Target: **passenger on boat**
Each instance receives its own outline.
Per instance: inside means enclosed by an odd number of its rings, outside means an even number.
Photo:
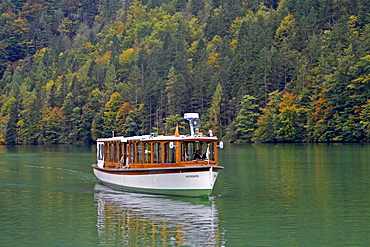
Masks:
[[[195,154],[194,157],[195,160],[200,159],[205,159],[206,157],[206,155],[204,155],[202,149],[198,149]]]

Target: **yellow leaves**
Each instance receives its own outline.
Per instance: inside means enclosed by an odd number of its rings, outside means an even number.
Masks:
[[[284,36],[286,38],[292,37],[294,34],[295,36],[295,29],[297,25],[297,22],[293,15],[289,14],[281,21],[281,22],[275,33],[275,38],[280,41],[283,40]]]
[[[34,1],[27,1],[24,5],[23,4],[22,15],[29,19],[29,18],[33,18],[36,17],[38,11],[39,12],[43,7],[43,5]]]
[[[125,28],[125,25],[122,23],[121,23],[117,26],[117,30],[116,31],[117,35],[122,35],[123,32]]]
[[[134,48],[130,48],[126,50],[125,50],[121,53],[119,57],[120,63],[129,63],[129,62],[137,59],[138,57],[138,55],[137,50],[136,52]]]
[[[15,16],[14,12],[11,12],[7,11],[7,12],[0,15],[1,19],[8,20],[6,19],[10,19]]]
[[[58,76],[56,80],[55,81],[56,86],[57,85],[60,84],[63,78],[63,76]]]
[[[352,82],[359,83],[367,83],[370,79],[370,74],[366,75],[363,75],[365,76],[357,78],[353,80],[352,81]],[[346,87],[350,88],[355,88],[357,87],[353,84],[351,84]]]
[[[359,35],[358,21],[358,17],[354,15],[353,15],[349,17],[349,21],[347,22],[353,34],[358,35]]]
[[[357,114],[361,113],[363,109],[359,106],[354,106],[354,113]]]
[[[365,77],[361,77],[353,80],[353,82],[357,82],[366,83],[370,80],[370,74],[366,75]],[[351,86],[354,87],[353,84],[351,84],[346,87],[349,87]]]
[[[293,94],[289,92],[285,92],[283,96],[282,97],[282,102],[278,104],[282,107],[284,107],[293,106],[296,99],[296,96]]]
[[[101,64],[106,66],[104,67],[107,67],[108,66],[110,62],[112,50],[111,52],[110,50],[108,51],[102,56],[101,57],[97,57],[95,60],[96,62]]]
[[[20,35],[28,31],[29,30],[28,25],[25,19],[19,18],[15,20],[14,19],[14,23],[13,27],[14,27],[12,31],[13,31],[13,34]]]
[[[231,30],[229,31],[235,35],[238,33],[240,27],[242,22],[243,22],[243,19],[239,17],[235,18],[235,19],[231,25]]]
[[[154,17],[152,21],[154,24],[154,28],[156,31],[156,32],[169,30],[170,27],[171,29],[171,25],[173,26],[172,28],[178,26],[178,23],[175,23],[171,21],[171,16],[169,15],[165,15],[160,19],[162,20],[158,20],[157,17]]]
[[[26,126],[25,121],[22,119],[17,122],[17,127],[22,129],[23,128]]]
[[[47,48],[44,48],[40,49],[40,50],[36,52],[35,56],[40,58],[43,57],[47,50]]]
[[[196,48],[198,44],[198,40],[195,41],[194,40],[190,46],[190,48],[188,48],[188,50],[190,53],[194,53],[196,50]]]
[[[87,60],[76,73],[75,73],[78,78],[86,78],[88,76],[88,72],[90,68],[91,62],[91,60]]]
[[[50,81],[46,83],[43,87],[43,89],[50,90],[54,84],[54,82],[55,81],[51,80]]]
[[[91,91],[91,95],[100,95],[101,93],[100,89],[96,88],[95,89]]]
[[[284,120],[282,120],[282,122],[291,121],[290,117],[293,115],[298,115],[302,113],[304,109],[297,107],[296,100],[297,102],[297,98],[294,94],[287,92],[282,95],[281,102],[277,105],[279,105],[279,112],[287,118]]]
[[[146,6],[141,4],[140,2],[136,1],[135,1],[134,5],[130,6],[129,10],[130,14],[128,17],[128,20],[135,21],[140,21],[147,20],[147,8]]]
[[[56,126],[59,124],[63,124],[65,121],[65,117],[63,113],[59,107],[54,107],[51,111],[47,112],[48,114],[41,120],[47,125],[52,126]]]
[[[130,102],[126,102],[122,104],[119,109],[116,116],[117,125],[123,125],[125,123],[126,117],[127,117],[129,112],[135,107],[133,106],[132,106]]]
[[[67,17],[65,17],[62,21],[62,23],[60,25],[60,29],[61,33],[68,35],[69,34],[72,32],[73,24],[73,22]]]
[[[237,48],[238,41],[235,39],[234,39],[229,43],[231,44],[229,44],[231,49],[234,50]]]
[[[219,65],[219,61],[220,53],[215,52],[211,52],[206,63],[211,65],[216,68],[222,67]]]
[[[206,25],[206,23],[202,24],[201,23],[198,18],[193,17],[188,23],[190,30],[189,29],[191,37],[195,39],[201,39],[199,38],[204,37],[204,33],[203,32],[204,28]]]
[[[364,83],[365,83],[370,80],[370,74],[366,77],[368,78],[365,78],[361,81]]]
[[[9,114],[10,111],[12,107],[16,102],[16,98],[15,97],[11,97],[3,106],[1,110],[2,115],[4,116],[8,114]]]
[[[354,28],[356,25],[358,21],[358,17],[354,15],[353,15],[349,17],[350,21],[349,19],[348,23],[351,28]]]
[[[3,133],[0,133],[0,144],[5,144],[5,140],[4,135]]]
[[[218,46],[222,45],[222,39],[219,35],[215,35],[211,41],[210,44],[213,46]]]
[[[330,106],[329,101],[328,99],[320,97],[318,100],[314,101],[314,112],[312,113],[314,117],[314,120],[318,122],[318,123],[322,123],[325,122],[328,117],[328,114],[332,112],[333,107]]]

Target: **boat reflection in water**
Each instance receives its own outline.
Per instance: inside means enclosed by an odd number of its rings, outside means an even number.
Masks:
[[[96,192],[94,198],[98,206],[97,224],[98,232],[101,244],[116,244],[128,246],[138,245],[139,246],[150,246],[154,245],[169,246],[220,246],[224,245],[222,230],[219,229],[218,222],[218,215],[214,201],[203,198],[195,198],[173,197],[143,194],[116,191],[97,183],[94,188]]]

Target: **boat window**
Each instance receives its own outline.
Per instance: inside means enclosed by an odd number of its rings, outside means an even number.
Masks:
[[[151,144],[153,145],[153,163],[162,163],[161,158],[161,143],[155,143]]]
[[[151,156],[152,156],[151,143],[143,143],[144,147],[144,151],[145,163],[152,163]]]
[[[136,163],[143,163],[143,148],[142,143],[138,143],[137,146],[137,157],[138,159]]]
[[[108,149],[109,145],[105,143],[104,146],[103,151],[102,149],[103,153],[104,161],[108,161]]]
[[[130,164],[130,157],[129,148],[129,144],[127,143],[122,144],[124,145],[123,150],[124,159],[124,163],[126,166],[129,162]]]
[[[115,144],[111,143],[110,146],[110,150],[109,161],[112,162],[114,161],[115,151]]]
[[[206,155],[208,155],[208,159],[213,161],[214,159],[215,161],[214,155],[215,145],[214,147],[215,143],[216,142],[208,142],[207,144]]]
[[[98,148],[97,157],[98,155],[97,159],[99,160],[103,160],[104,158],[104,144],[98,144]]]
[[[171,147],[170,149],[170,143],[168,142],[166,143],[164,143],[164,147],[165,163],[176,163],[176,150],[177,148],[175,144],[172,149]]]
[[[116,151],[114,159],[115,162],[119,162],[120,160],[121,152],[120,145],[121,144],[117,143],[115,145],[115,151]]]
[[[125,164],[125,145],[126,144],[122,143],[117,144],[119,145],[119,154],[118,158],[120,163],[122,164],[120,165]]]
[[[180,160],[184,161],[188,161],[192,160],[193,155],[193,151],[194,147],[193,149],[194,142],[183,142],[181,146],[182,146],[182,150],[181,155],[182,153],[182,159]]]
[[[114,144],[115,148],[115,153],[114,162],[119,162],[120,160],[121,153],[120,148],[120,144],[118,143],[116,143]]]
[[[130,152],[129,163],[134,163],[135,159],[134,156],[135,158],[135,145],[134,143],[130,143]]]
[[[182,161],[199,160],[214,160],[214,142],[206,141],[188,141],[186,142],[182,142],[181,147],[181,157]]]

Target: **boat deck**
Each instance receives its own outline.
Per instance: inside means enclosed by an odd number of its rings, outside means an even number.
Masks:
[[[103,171],[112,172],[143,172],[148,171],[146,172],[153,171],[169,171],[182,170],[186,171],[197,170],[208,170],[211,168],[218,170],[223,169],[224,167],[216,165],[207,165],[209,164],[199,165],[179,166],[173,167],[175,166],[167,167],[156,167],[136,168],[124,168],[126,167],[118,168],[106,168],[98,167],[98,165],[93,163],[92,167],[99,170]]]

